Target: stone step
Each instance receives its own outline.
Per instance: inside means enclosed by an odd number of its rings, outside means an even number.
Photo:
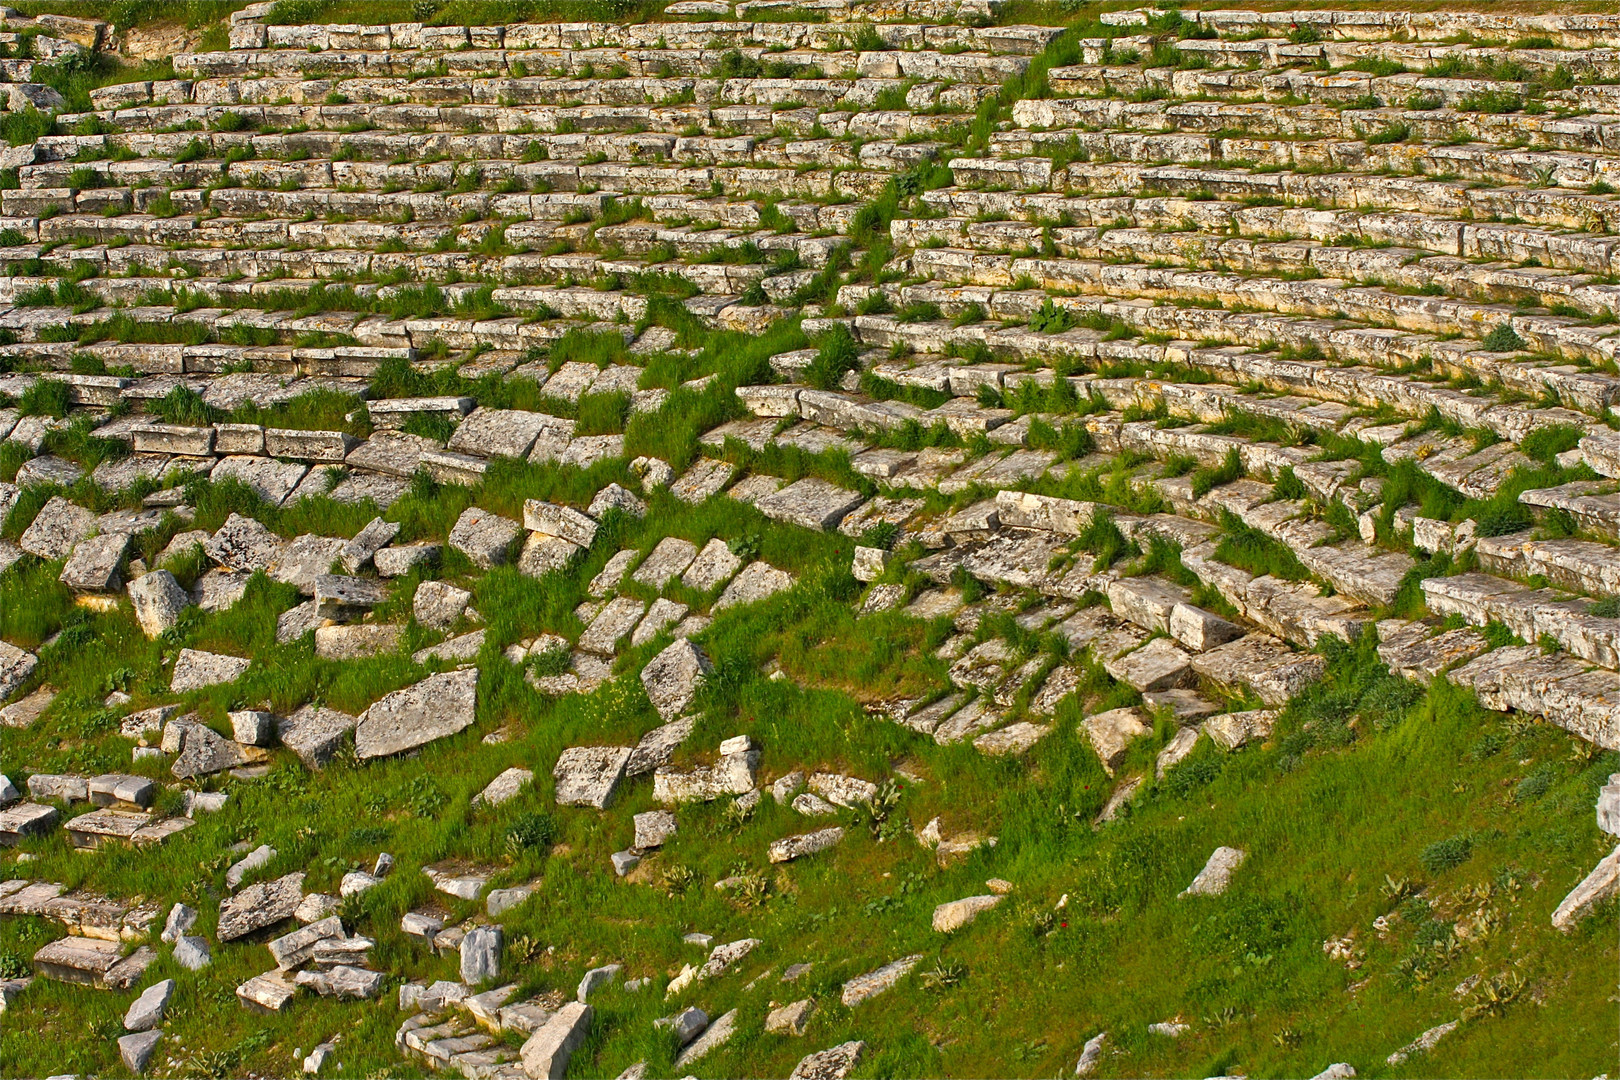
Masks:
[[[1470,573],[1452,577],[1424,579],[1422,586],[1428,609],[1438,615],[1458,615],[1477,627],[1497,621],[1527,643],[1540,643],[1544,636],[1552,639],[1565,654],[1613,670],[1620,670],[1620,618],[1591,615],[1591,601],[1551,589],[1534,589],[1513,581],[1484,574]]]

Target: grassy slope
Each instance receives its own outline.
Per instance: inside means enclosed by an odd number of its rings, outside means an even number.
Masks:
[[[116,893],[197,903],[210,934],[230,842],[270,842],[282,852],[265,876],[304,867],[320,890],[385,848],[401,859],[393,878],[346,909],[355,930],[378,938],[377,966],[410,978],[454,977],[454,960],[433,958],[398,934],[398,915],[432,895],[416,868],[452,854],[503,867],[500,884],[541,877],[541,897],[505,918],[508,935],[532,940],[513,956],[526,991],[570,990],[586,967],[625,959],[631,974],[665,976],[702,955],[679,940],[689,930],[765,941],[736,973],[685,995],[711,1012],[742,1008],[743,1034],[696,1070],[700,1075],[783,1075],[805,1050],[859,1036],[872,1045],[867,1075],[1046,1075],[1070,1067],[1082,1040],[1104,1027],[1127,1056],[1105,1059],[1104,1073],[1300,1075],[1342,1059],[1375,1076],[1386,1053],[1464,1007],[1449,992],[1466,974],[1518,972],[1528,981],[1519,999],[1405,1068],[1407,1075],[1592,1075],[1616,1053],[1608,1007],[1612,911],[1569,938],[1550,929],[1550,909],[1605,851],[1590,812],[1597,785],[1620,761],[1572,757],[1572,740],[1544,726],[1509,728],[1445,686],[1409,705],[1365,656],[1340,655],[1326,688],[1293,708],[1270,746],[1230,756],[1205,748],[1144,799],[1132,816],[1096,832],[1089,826],[1110,785],[1074,731],[1075,711],[1024,761],[988,761],[969,748],[942,748],[864,713],[858,700],[937,685],[941,666],[924,652],[944,634],[892,615],[853,621],[846,542],[774,529],[739,507],[661,513],[670,530],[696,538],[761,531],[765,557],[805,575],[794,595],[721,618],[709,636],[721,670],[689,756],[745,730],[764,744],[766,775],[817,765],[881,779],[898,762],[927,780],[906,791],[895,817],[916,827],[940,813],[950,832],[973,826],[1002,837],[998,848],[945,871],[904,834],[879,842],[857,822],[838,852],[777,871],[764,865],[764,845],[807,824],[770,803],[740,827],[718,805],[681,811],[682,834],[629,884],[613,880],[606,855],[630,843],[630,815],[653,804],[644,781],[608,813],[556,809],[557,849],[510,854],[504,835],[521,813],[550,810],[548,765],[567,744],[630,741],[657,721],[631,677],[588,697],[545,703],[487,653],[478,726],[416,757],[309,773],[284,761],[263,784],[235,785],[231,806],[158,850],[77,856],[59,838],[27,845],[41,858],[26,873]],[[291,1070],[290,1050],[342,1032],[347,1076],[399,1070],[392,1051],[393,1005],[300,1001],[285,1018],[262,1019],[239,1010],[230,989],[270,965],[257,943],[220,947],[214,967],[198,977],[162,961],[154,973],[181,979],[180,1007],[167,1027],[202,1071]],[[0,1041],[7,1076],[77,1069],[117,1072],[111,1029],[127,998],[43,983],[22,1000]],[[569,584],[494,573],[479,583],[497,647],[522,630],[565,629],[576,591],[616,545],[604,543]],[[663,1072],[673,1050],[652,1037],[649,1020],[669,1009],[658,994],[604,993],[592,1044],[575,1073],[612,1075],[642,1056]],[[112,768],[128,761],[118,736],[75,737],[71,710],[5,742],[0,767]],[[263,692],[323,695],[340,708],[415,677],[398,659],[332,667],[274,652],[265,659],[300,676]],[[966,970],[957,986],[931,993],[914,980],[852,1014],[836,1003],[842,980],[911,951]],[[1017,883],[1012,900],[947,941],[927,927],[934,904],[978,892],[992,875]],[[1409,880],[1447,924],[1489,907],[1498,929],[1447,954],[1424,903],[1387,897],[1386,877]],[[1175,898],[1216,845],[1252,852],[1226,898]],[[494,813],[469,814],[466,800],[500,769],[519,762],[541,774],[535,790]],[[822,1011],[804,1042],[761,1034],[766,1001],[823,995]],[[744,908],[717,895],[710,883],[745,868],[764,868],[774,892],[760,907]],[[0,925],[0,952],[25,957],[57,932],[41,922],[10,919]],[[1368,956],[1354,975],[1321,953],[1322,940],[1353,932]],[[818,961],[800,986],[744,988],[763,968]],[[155,650],[127,652],[141,700],[158,701]],[[1461,835],[1473,850],[1454,868],[1424,869],[1428,846]],[[238,633],[268,634],[274,608],[254,603],[234,614]],[[1195,1031],[1176,1044],[1146,1035],[1146,1024],[1181,1014]],[[805,688],[759,675],[759,662],[778,653]],[[672,896],[658,884],[672,863],[694,872],[693,886]],[[95,619],[96,634],[128,644],[127,614]],[[35,1028],[92,1033],[63,1043],[35,1039]],[[509,723],[514,742],[487,747],[480,736]],[[847,643],[859,640],[879,662],[852,665]],[[1371,920],[1399,912],[1382,941]],[[651,648],[620,661],[632,677]]]
[[[586,967],[622,958],[633,975],[667,976],[702,954],[679,940],[689,930],[765,941],[735,974],[685,995],[714,1015],[736,1004],[744,1021],[734,1041],[695,1070],[701,1075],[784,1075],[803,1052],[853,1037],[871,1044],[863,1075],[1045,1075],[1070,1070],[1082,1040],[1106,1027],[1125,1056],[1104,1058],[1102,1074],[1307,1075],[1336,1059],[1378,1076],[1387,1052],[1466,1007],[1450,991],[1467,974],[1522,973],[1526,989],[1497,1016],[1486,1015],[1399,1072],[1411,1075],[1591,1075],[1612,1065],[1613,908],[1569,938],[1551,931],[1549,911],[1606,850],[1591,811],[1597,785],[1620,761],[1576,759],[1570,739],[1547,727],[1511,728],[1445,687],[1411,703],[1371,676],[1369,657],[1340,657],[1330,691],[1298,707],[1270,746],[1228,757],[1206,748],[1145,797],[1130,818],[1094,832],[1089,823],[1111,788],[1068,715],[1029,757],[1008,763],[934,744],[865,714],[860,702],[942,686],[942,665],[930,655],[946,631],[887,616],[852,622],[847,542],[772,527],[737,506],[684,509],[666,501],[623,541],[648,549],[664,531],[692,537],[761,535],[761,556],[809,578],[797,595],[720,619],[708,638],[722,672],[690,755],[744,730],[764,744],[766,775],[820,766],[880,779],[899,763],[928,780],[905,793],[895,820],[993,832],[1001,845],[945,871],[903,834],[880,843],[859,823],[838,852],[770,873],[774,895],[751,909],[720,898],[711,882],[762,860],[768,841],[809,825],[770,803],[740,827],[717,806],[682,810],[682,835],[629,885],[612,879],[605,856],[630,843],[630,815],[652,805],[644,782],[608,814],[551,808],[548,766],[567,744],[630,741],[656,722],[632,677],[586,698],[544,703],[495,657],[516,636],[577,628],[569,611],[617,541],[605,541],[567,582],[496,573],[480,580],[478,605],[492,622],[477,727],[417,757],[310,773],[283,761],[263,784],[235,786],[231,807],[158,850],[75,856],[57,839],[32,845],[27,875],[200,907],[210,936],[230,843],[270,842],[283,853],[264,875],[308,868],[311,888],[334,890],[342,873],[389,849],[401,862],[393,878],[346,909],[353,929],[378,938],[376,966],[412,978],[454,977],[454,960],[434,958],[398,934],[398,914],[431,898],[419,866],[453,854],[501,866],[500,884],[541,877],[541,897],[505,918],[524,991],[571,990]],[[46,657],[45,675],[66,693],[48,721],[0,742],[2,770],[128,768],[127,748],[96,709],[112,652],[140,703],[164,702],[162,660],[183,644],[223,647],[257,641],[262,661],[238,700],[290,708],[312,698],[351,710],[421,674],[397,658],[342,665],[313,661],[307,645],[272,648],[275,597],[271,590],[232,613],[200,620],[169,642],[145,643],[125,613],[88,618]],[[152,974],[180,979],[168,1030],[187,1073],[296,1072],[293,1050],[342,1033],[344,1076],[418,1072],[391,1050],[398,1015],[390,1003],[298,1002],[286,1017],[258,1018],[238,1008],[231,988],[270,965],[257,943],[218,948],[214,968],[195,976],[162,959]],[[41,982],[0,1030],[0,1073],[36,1076],[69,1069],[121,1074],[112,1040],[127,997]],[[599,1021],[574,1073],[611,1076],[639,1057],[666,1073],[674,1048],[652,1035],[650,1019],[671,1010],[656,993],[630,996],[615,988],[598,995]],[[75,617],[48,567],[7,584],[0,619],[6,637],[37,642]],[[953,987],[932,993],[915,979],[851,1014],[836,1003],[841,981],[911,951],[964,973]],[[621,473],[611,466],[585,477],[548,470],[501,470],[475,500],[513,515],[525,496],[581,498]],[[934,904],[981,891],[992,875],[1016,882],[1014,898],[948,941],[927,929]],[[1227,898],[1178,901],[1178,892],[1220,843],[1251,851]],[[425,491],[395,507],[410,536],[441,537],[472,494]],[[514,762],[539,772],[537,788],[495,813],[469,814],[466,799]],[[811,994],[823,1005],[805,1041],[762,1035],[764,1003]],[[509,850],[507,828],[532,812],[551,812],[560,832],[552,852]],[[0,920],[0,956],[23,959],[60,932],[42,921]],[[688,455],[702,405],[694,401],[689,423],[640,434],[668,457]],[[1438,929],[1483,907],[1498,913],[1489,936],[1454,947]],[[764,969],[814,959],[818,966],[797,986],[742,988]],[[349,510],[334,520],[286,514],[281,530],[352,532],[369,516]],[[1321,941],[1353,932],[1367,956],[1357,973],[1322,955]],[[1452,868],[1422,858],[1432,843],[1468,838],[1469,857]],[[1178,1043],[1147,1036],[1146,1024],[1181,1014],[1195,1030]],[[664,867],[685,866],[696,882],[676,896],[658,886]],[[735,343],[701,367],[758,367]],[[757,665],[774,656],[804,688],[759,677]],[[234,504],[228,492],[199,502],[211,526]],[[189,701],[217,718],[232,700],[217,690]],[[1423,902],[1386,895],[1391,878],[1423,890]],[[1133,767],[1149,767],[1158,739],[1133,749]],[[504,724],[514,741],[486,747],[479,737]],[[1371,922],[1392,912],[1393,928],[1381,939]],[[350,8],[337,3],[309,16],[334,19]],[[620,661],[632,676],[651,649]]]

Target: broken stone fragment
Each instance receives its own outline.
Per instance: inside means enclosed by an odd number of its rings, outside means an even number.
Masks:
[[[845,830],[837,825],[816,832],[786,837],[773,842],[768,846],[768,860],[773,863],[787,862],[826,850],[838,844],[843,838]]]
[[[1151,733],[1151,720],[1138,706],[1105,711],[1087,718],[1081,725],[1081,731],[1096,752],[1106,772],[1111,776],[1123,761],[1130,742]]]
[[[842,986],[841,1001],[845,1007],[851,1008],[885,992],[893,987],[921,961],[922,956],[918,954],[901,958],[863,975],[851,979]]]
[[[189,649],[182,649],[175,663],[170,688],[171,692],[180,693],[235,681],[244,673],[251,664],[251,659]]]
[[[802,1036],[816,1008],[814,999],[806,998],[772,1010],[767,1016],[764,1029],[769,1033]]]
[[[699,1007],[689,1007],[672,1016],[659,1018],[653,1021],[655,1027],[669,1029],[675,1034],[678,1044],[684,1047],[705,1030],[709,1025],[709,1016]]]
[[[1551,920],[1554,927],[1567,933],[1571,931],[1600,905],[1620,894],[1620,847],[1599,862],[1593,870],[1567,894],[1553,914]]]
[[[129,583],[127,591],[131,599],[137,621],[147,638],[155,638],[177,623],[181,614],[191,603],[191,597],[168,570],[154,570]]]
[[[373,703],[359,719],[355,728],[356,754],[363,760],[400,753],[458,733],[472,724],[476,716],[478,670],[472,668],[432,675],[414,685],[392,693]]]
[[[729,1040],[735,1030],[738,1013],[736,1009],[732,1009],[716,1019],[695,1039],[685,1047],[673,1064],[674,1069],[683,1070]]]
[[[340,560],[346,572],[351,575],[358,574],[367,564],[372,563],[376,554],[394,540],[401,528],[400,522],[384,522],[381,518],[374,518],[344,545],[340,554]]]
[[[677,834],[677,821],[675,815],[669,811],[655,810],[634,815],[633,819],[635,834],[633,847],[642,851],[661,847]]]
[[[567,540],[581,548],[590,548],[594,542],[599,524],[593,516],[569,507],[533,499],[525,501],[523,523],[525,529],[549,537],[559,537]]]
[[[950,933],[974,921],[979,915],[1000,903],[1003,897],[998,895],[981,895],[941,904],[935,908],[932,919],[932,927],[936,932]]]
[[[866,1044],[862,1041],[851,1041],[806,1056],[800,1060],[791,1074],[789,1080],[845,1080],[863,1057]]]
[[[183,742],[177,758],[171,767],[172,774],[181,779],[207,775],[264,761],[266,757],[264,750],[254,747],[247,747],[225,738],[200,724],[193,723],[183,728]]]
[[[460,946],[460,973],[463,982],[470,986],[475,986],[500,977],[504,938],[502,928],[497,925],[478,926],[467,933]]]
[[[260,845],[228,869],[225,876],[227,886],[231,889],[235,890],[250,873],[268,864],[277,854],[276,849],[268,845]]]
[[[534,776],[533,771],[519,767],[513,767],[504,771],[494,778],[472,801],[472,806],[498,806],[516,797],[525,786],[532,784]]]
[[[576,991],[576,1000],[583,1003],[587,1001],[591,993],[601,987],[615,981],[624,968],[622,964],[612,964],[588,970],[581,979]]]
[[[571,747],[563,751],[555,765],[553,773],[556,784],[556,800],[559,805],[592,807],[601,810],[611,806],[633,750],[627,747]]]
[[[413,597],[413,613],[417,621],[424,626],[436,630],[448,630],[462,617],[472,599],[470,592],[439,581],[424,581],[419,584]]]
[[[524,1071],[531,1080],[562,1080],[572,1055],[584,1041],[589,1031],[593,1013],[592,1006],[579,1002],[570,1002],[558,1010],[545,1025],[531,1035],[521,1048],[521,1060]]]
[[[1246,859],[1246,853],[1239,849],[1223,846],[1216,849],[1204,867],[1189,886],[1179,895],[1184,896],[1217,896],[1223,894],[1229,886],[1232,873]]]
[[[479,569],[488,570],[509,560],[510,549],[522,532],[519,523],[474,507],[469,507],[461,514],[448,537],[450,546],[466,555]]]
[[[675,718],[691,704],[706,676],[714,670],[705,652],[687,639],[682,638],[671,643],[643,668],[640,677],[649,698],[661,716],[668,720]]]
[[[124,1016],[123,1023],[126,1030],[132,1032],[149,1031],[162,1023],[166,1009],[175,989],[176,984],[173,979],[165,979],[147,988],[131,1004]]]
[[[303,898],[302,887],[305,875],[301,872],[295,872],[274,880],[254,885],[221,902],[217,931],[220,941],[231,941],[269,926],[293,916]]]
[[[143,1075],[163,1035],[162,1030],[141,1030],[139,1033],[122,1036],[117,1041],[120,1056],[126,1068],[135,1075]]]

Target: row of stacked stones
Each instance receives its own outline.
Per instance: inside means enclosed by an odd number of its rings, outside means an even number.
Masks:
[[[256,572],[299,589],[277,632],[335,660],[399,652],[406,625],[375,618],[399,580],[456,550],[480,573],[508,564],[533,577],[569,569],[613,513],[641,516],[661,489],[688,503],[732,498],[781,523],[853,537],[862,609],[952,620],[950,686],[885,711],[920,737],[1018,755],[1046,736],[1092,660],[1143,704],[1083,714],[1082,734],[1111,774],[1164,708],[1181,727],[1155,765],[1161,775],[1207,737],[1230,751],[1267,738],[1275,712],[1322,673],[1321,641],[1372,634],[1392,671],[1474,687],[1485,705],[1539,715],[1604,748],[1620,748],[1620,559],[1620,440],[1607,425],[1616,397],[1611,173],[1615,16],[1312,11],[1196,13],[1167,33],[1153,11],[1110,12],[1117,36],[1086,40],[976,146],[959,129],[1061,36],[1056,27],[990,25],[991,5],[826,3],[827,22],[749,21],[750,6],[695,0],[669,9],[711,21],[482,27],[267,25],[265,4],[232,15],[229,50],[176,56],[176,79],[107,86],[40,140],[4,151],[18,185],[0,192],[5,261],[0,432],[19,464],[0,490],[0,574],[43,560],[90,606],[127,610],[149,637],[238,602]],[[669,642],[638,675],[662,720],[634,746],[573,746],[552,764],[559,804],[609,811],[623,785],[649,775],[662,810],[638,816],[620,876],[676,833],[682,804],[732,798],[745,814],[767,792],[811,821],[760,855],[783,864],[835,847],[878,783],[827,772],[764,777],[750,736],[725,740],[711,764],[671,768],[711,662],[701,636],[716,613],[792,587],[790,575],[726,543],[669,536],[647,554],[622,550],[592,582],[576,639],[543,632],[504,649],[545,695],[594,690],[626,646]],[[165,769],[189,794],[185,816],[160,817],[150,776],[27,775],[22,791],[0,781],[0,843],[28,842],[63,825],[76,846],[161,841],[222,801],[197,783],[251,782],[282,749],[317,769],[350,746],[360,761],[418,750],[475,725],[484,638],[472,584],[425,580],[410,596],[410,619],[443,639],[412,654],[424,677],[353,717],[311,703],[284,717],[236,700],[228,738],[176,704],[129,713],[132,770]],[[621,971],[587,971],[575,1000],[518,1000],[502,978],[500,916],[534,893],[464,867],[426,868],[438,892],[485,907],[469,926],[413,910],[401,926],[430,949],[460,955],[463,982],[402,987],[398,1049],[470,1075],[560,1076],[592,1022],[588,994]],[[282,1010],[298,992],[368,998],[382,989],[365,939],[295,873],[264,879],[274,851],[247,846],[216,937],[266,942],[277,966],[236,990],[245,1007]],[[0,914],[47,915],[70,930],[34,957],[38,974],[130,990],[152,960],[157,909],[18,879],[0,885]],[[630,458],[635,490],[612,483],[579,507],[529,499],[520,520],[469,507],[445,537],[402,542],[388,511],[418,477],[476,487],[506,459],[582,468]],[[635,282],[652,273],[684,281],[684,310],[708,327],[757,333],[798,312],[821,347],[776,354],[769,384],[664,380],[654,365],[682,351]],[[573,418],[584,398],[617,394],[629,419],[718,387],[741,416],[703,434],[701,458],[681,471]],[[281,536],[248,512],[192,532],[187,481],[242,483],[269,509],[324,497],[377,509],[355,537]],[[801,297],[840,257],[863,204],[934,167],[949,170],[942,187],[904,184],[887,267],[815,304]],[[390,396],[380,374],[441,369],[533,387],[540,408],[495,407],[468,395]],[[1368,454],[1484,505],[1508,491],[1508,512],[1446,521],[1391,502]],[[844,454],[861,488],[738,470],[736,446]],[[50,715],[33,652],[0,642],[0,720],[20,728]],[[1143,550],[1170,544],[1197,587],[1094,562],[1083,544],[1103,524]],[[1219,556],[1231,519],[1294,552],[1299,580],[1246,572]],[[182,650],[169,687],[176,697],[241,680],[253,657]],[[6,16],[45,59],[100,45],[104,30]],[[341,429],[276,426],[253,418],[323,393],[353,399]],[[736,1020],[690,1006],[669,1017],[689,1063],[726,1041]],[[1055,667],[982,630],[997,614],[1065,639],[1074,659]],[[127,1065],[146,1068],[170,991],[155,983],[131,1011]],[[548,363],[546,349],[578,331],[622,339],[626,363]],[[666,985],[675,998],[738,965],[759,941],[722,943]],[[177,908],[160,935],[185,967],[206,965],[211,947]],[[889,989],[921,960],[906,955],[842,986],[845,1007]],[[1559,909],[1568,926],[1617,889],[1613,855]],[[7,61],[11,109],[62,109],[22,61]],[[1444,553],[1470,572],[1421,578],[1422,617],[1391,615],[1419,566]],[[795,1076],[845,1076],[864,1049],[854,1042],[805,1057]],[[1245,853],[1221,847],[1187,892],[1218,895]],[[960,930],[1011,886],[936,910],[935,930]],[[941,834],[935,821],[918,835],[947,859],[995,838]],[[65,436],[79,423],[125,450],[88,461]],[[800,1035],[816,1005],[807,998],[772,1013],[771,1030]],[[1043,493],[1088,475],[1121,481],[1085,500]],[[514,764],[479,799],[509,800],[534,773]],[[624,584],[701,592],[704,606],[623,593]],[[1121,776],[1105,817],[1127,804],[1144,777]],[[343,888],[362,892],[389,873],[386,857]],[[170,568],[201,551],[203,569],[188,586]],[[969,603],[963,575],[1000,591]],[[1493,645],[1493,623],[1531,644]]]

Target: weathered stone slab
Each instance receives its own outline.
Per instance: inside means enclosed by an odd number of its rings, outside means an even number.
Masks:
[[[840,843],[844,836],[844,829],[838,825],[810,833],[786,837],[772,842],[768,848],[768,860],[774,864],[791,861],[824,851]]]
[[[706,677],[712,670],[712,665],[705,653],[689,640],[682,638],[671,643],[643,668],[640,678],[653,705],[666,720],[676,717],[690,705]]]
[[[1141,708],[1130,707],[1105,711],[1086,718],[1081,725],[1081,731],[1096,752],[1106,772],[1111,776],[1123,761],[1130,742],[1152,732],[1151,720]]]
[[[762,561],[756,561],[743,569],[726,587],[710,609],[716,613],[733,605],[761,600],[791,587],[794,582],[793,576]]]
[[[919,954],[901,958],[870,972],[847,981],[842,987],[841,1000],[845,1007],[852,1008],[891,989],[921,961],[923,957]]]
[[[476,716],[477,668],[433,675],[412,686],[392,693],[372,704],[360,718],[355,729],[356,753],[362,760],[399,753],[460,732],[472,724]]]
[[[554,766],[553,775],[556,782],[556,800],[559,805],[582,806],[605,809],[611,806],[631,755],[632,747],[573,747],[565,749]]]
[[[1195,680],[1190,655],[1167,638],[1154,638],[1142,647],[1104,662],[1104,669],[1110,676],[1140,691],[1157,691],[1188,686]]]
[[[617,597],[607,603],[592,621],[577,643],[579,649],[605,656],[614,655],[626,637],[632,633],[646,612],[646,606],[643,601],[630,597]]]
[[[293,752],[308,768],[320,769],[330,762],[344,742],[348,740],[357,723],[355,717],[328,708],[307,704],[279,721],[277,734],[282,745]]]
[[[147,638],[155,638],[177,622],[181,614],[191,603],[191,598],[169,570],[154,570],[129,583],[127,591],[131,599],[137,621]]]
[[[517,522],[474,507],[470,507],[461,514],[449,535],[449,546],[467,555],[479,568],[487,570],[508,561],[511,546],[523,532]]]
[[[698,553],[697,547],[689,541],[673,536],[662,539],[636,570],[632,579],[655,589],[663,589],[671,580],[691,566]]]
[[[1223,846],[1216,849],[1204,867],[1181,896],[1217,896],[1223,894],[1229,886],[1232,873],[1246,859],[1246,853],[1239,849]]]
[[[78,506],[62,496],[53,496],[38,512],[32,522],[17,540],[21,549],[46,561],[52,561],[64,558],[94,530],[97,518],[94,512]]]
[[[829,531],[835,529],[840,521],[863,502],[864,498],[860,493],[849,491],[815,477],[806,477],[758,500],[754,506],[768,517],[807,528]]]
[[[243,675],[251,664],[250,658],[211,653],[190,649],[182,649],[176,661],[170,685],[171,691],[180,693],[235,681]]]
[[[1194,672],[1218,685],[1236,690],[1252,689],[1267,705],[1282,706],[1320,677],[1326,666],[1325,660],[1318,655],[1291,652],[1280,640],[1265,634],[1251,634],[1196,656],[1192,663]]]
[[[208,557],[224,568],[244,573],[267,569],[279,556],[284,544],[282,540],[256,519],[233,513],[203,546]]]
[[[222,941],[234,940],[292,917],[303,898],[302,886],[305,876],[303,872],[295,872],[274,880],[250,886],[220,903],[217,936]]]

